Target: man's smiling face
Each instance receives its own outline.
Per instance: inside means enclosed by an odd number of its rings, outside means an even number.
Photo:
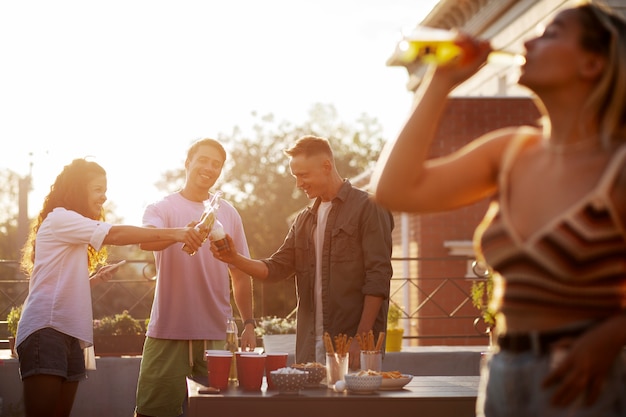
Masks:
[[[186,161],[187,184],[197,188],[208,190],[213,186],[221,174],[224,162],[223,154],[216,148],[209,145],[204,145],[199,147],[190,160]]]

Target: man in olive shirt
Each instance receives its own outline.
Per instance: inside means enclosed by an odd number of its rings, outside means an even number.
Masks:
[[[215,257],[234,266],[255,278],[269,283],[289,278],[295,274],[298,300],[297,323],[296,363],[325,362],[325,351],[322,337],[325,331],[333,337],[339,334],[353,336],[373,331],[375,336],[385,331],[392,270],[391,262],[393,218],[391,214],[374,203],[366,192],[355,188],[338,174],[328,139],[305,135],[284,153],[290,157],[290,169],[298,187],[311,199],[315,199],[313,205],[302,210],[297,216],[280,248],[270,258],[259,260],[250,259],[232,250],[219,251],[212,245]],[[350,368],[359,368],[359,344],[354,340],[350,348]]]

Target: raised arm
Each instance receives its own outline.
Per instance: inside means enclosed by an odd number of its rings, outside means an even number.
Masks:
[[[509,132],[497,132],[477,141],[446,157],[426,160],[449,94],[454,87],[474,74],[484,63],[491,49],[488,42],[482,42],[461,35],[457,41],[465,53],[456,60],[439,67],[431,67],[417,94],[418,100],[414,110],[396,139],[387,143],[376,165],[371,184],[376,202],[389,209],[408,212],[428,212],[452,209],[479,200],[492,193],[495,189],[497,176],[495,172],[503,146],[510,136]]]

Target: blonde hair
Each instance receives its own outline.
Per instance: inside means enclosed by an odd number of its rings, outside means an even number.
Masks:
[[[329,156],[332,160],[333,156],[333,152],[328,139],[311,135],[306,135],[298,139],[293,146],[283,151],[286,155],[292,157],[302,155],[309,157],[322,154]]]
[[[586,50],[603,56],[606,60],[606,67],[585,105],[589,113],[594,116],[597,123],[601,140],[604,147],[609,148],[616,142],[626,142],[626,20],[608,7],[597,2],[584,1],[575,7],[582,30],[580,42],[582,47]]]

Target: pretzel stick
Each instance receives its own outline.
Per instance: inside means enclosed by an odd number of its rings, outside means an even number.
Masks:
[[[335,354],[332,343],[330,336],[328,332],[325,332],[323,337],[326,350],[328,354]]]
[[[373,349],[373,333],[370,332],[371,334],[364,332],[360,335],[361,341],[360,346],[361,350],[367,351]]]
[[[349,337],[346,343],[346,352],[348,352],[352,343],[353,339],[353,337]]]
[[[342,353],[341,340],[340,335],[338,335],[334,337],[335,351],[341,355]]]
[[[362,338],[360,334],[356,334],[356,336],[355,337],[359,345],[360,349],[361,350],[365,350],[365,347]]]
[[[378,339],[375,348],[376,351],[381,351],[383,342],[385,336],[385,332],[379,332]]]

